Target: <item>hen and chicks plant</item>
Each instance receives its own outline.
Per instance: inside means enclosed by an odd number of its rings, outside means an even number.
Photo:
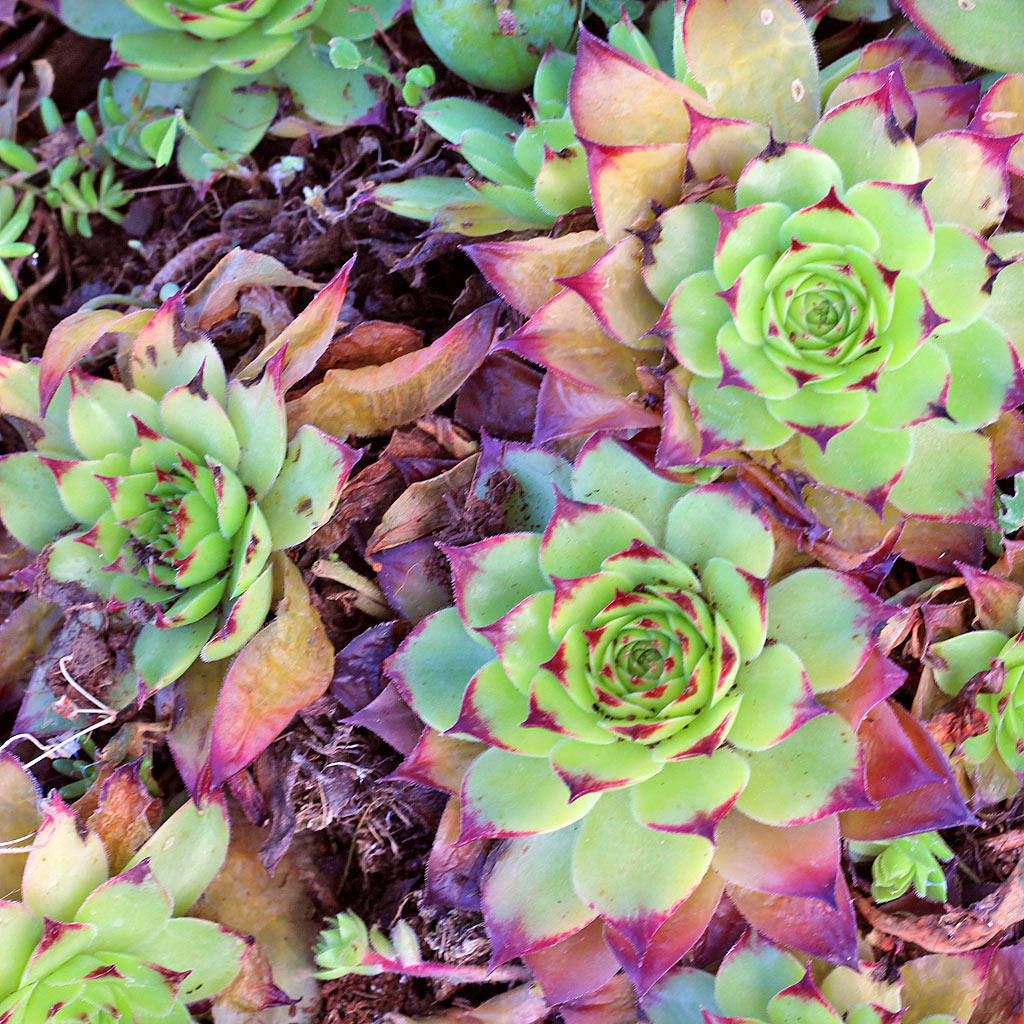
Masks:
[[[108,849],[93,831],[81,836],[75,814],[55,794],[52,798],[25,861],[19,898],[0,900],[0,1019],[11,1024],[115,1024],[186,1024],[193,1020],[188,1005],[217,997],[238,977],[250,939],[209,920],[187,916],[188,911],[218,873],[228,850],[228,830],[223,804],[215,802],[200,810],[188,803],[166,821],[123,868],[112,873]]]
[[[819,121],[816,108],[821,91],[809,31],[789,2],[724,7],[718,0],[691,0],[678,23],[698,92],[588,36],[583,37],[570,89],[570,113],[586,149],[594,207],[601,232],[473,246],[470,253],[497,289],[530,319],[506,347],[549,370],[538,411],[537,440],[569,437],[602,426],[664,427],[658,461],[663,466],[730,464],[751,457],[860,499],[881,513],[887,502],[904,514],[991,524],[993,490],[991,445],[980,433],[1022,396],[1019,235],[988,235],[1000,224],[1008,204],[1007,159],[1011,141],[965,130],[969,107],[948,61],[918,42],[895,63],[829,79],[829,109]],[[780,74],[755,101],[709,50],[761,61],[769,51],[783,55],[800,76]],[[730,49],[708,35],[718,15],[737,33],[746,15],[749,32]],[[642,117],[626,109],[623,96],[644,97]]]
[[[82,313],[86,321],[102,320],[98,332],[136,329],[123,354],[121,382],[92,376],[74,367],[60,373],[8,357],[0,358],[0,410],[23,426],[30,450],[0,457],[0,513],[9,532],[30,550],[42,552],[38,563],[56,583],[75,583],[142,623],[134,644],[135,665],[143,695],[178,678],[198,658],[205,662],[225,660],[240,650],[265,622],[274,592],[273,553],[300,543],[329,518],[358,453],[341,441],[307,424],[288,437],[282,380],[287,335],[244,377],[228,380],[220,353],[208,337],[187,327],[180,293],[156,310],[120,317],[115,313]]]
[[[462,842],[495,837],[506,841],[483,885],[483,907],[497,962],[545,948],[601,918],[608,944],[641,991],[700,937],[724,891],[757,926],[796,948],[841,959],[851,956],[855,930],[839,865],[839,838],[885,839],[966,820],[948,765],[918,722],[887,700],[904,676],[876,647],[877,631],[892,613],[855,580],[817,567],[777,576],[775,542],[768,520],[733,482],[696,486],[654,471],[617,442],[601,437],[588,443],[572,468],[551,456],[509,450],[497,465],[517,479],[534,518],[518,529],[465,547],[442,548],[451,565],[456,604],[422,621],[385,667],[428,730],[400,773],[458,795]]]
[[[981,1024],[1012,1019],[1019,996],[1015,982],[1024,951],[1020,945],[959,956],[929,955],[909,961],[897,972],[883,964],[861,963],[858,970],[802,960],[749,931],[726,955],[715,975],[693,968],[675,968],[643,1001],[643,1010],[653,1024],[898,1024]]]
[[[363,68],[340,69],[330,63],[327,46],[332,39],[345,39],[367,60],[380,58],[380,52],[369,37],[392,24],[401,6],[400,0],[376,0],[356,6],[334,0],[182,0],[174,5],[159,0],[59,0],[58,16],[72,29],[84,35],[112,40],[112,63],[139,77],[161,83],[179,83],[162,91],[167,106],[185,108],[195,138],[184,141],[178,161],[185,175],[199,181],[207,180],[221,167],[203,156],[203,141],[234,156],[251,152],[276,119],[279,89],[289,91],[301,113],[293,124],[328,132],[372,119],[380,98]]]

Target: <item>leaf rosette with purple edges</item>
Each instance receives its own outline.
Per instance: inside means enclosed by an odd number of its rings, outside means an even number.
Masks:
[[[882,969],[882,964],[861,963],[858,970],[805,962],[753,932],[746,933],[727,954],[715,974],[690,967],[677,967],[651,991],[642,1006],[651,1024],[901,1024],[980,1024],[1011,1019],[1019,988],[1018,975],[1024,947],[1014,945],[995,952],[990,948],[963,955],[926,955],[905,963],[898,971]]]
[[[248,379],[228,380],[220,354],[209,337],[185,329],[181,294],[167,301],[138,332],[126,357],[128,384],[95,377],[73,368],[56,376],[41,373],[40,365],[0,356],[0,412],[35,428],[31,449],[0,457],[0,513],[9,532],[28,549],[41,552],[40,563],[57,583],[77,583],[107,602],[112,611],[128,610],[142,625],[133,645],[142,694],[175,681],[195,660],[222,662],[236,654],[264,624],[273,601],[275,581],[271,554],[302,542],[329,518],[359,451],[306,423],[288,440],[282,379],[287,349],[279,346]]]
[[[959,84],[951,65],[927,43],[881,46],[861,69],[825,78],[830,107],[821,117],[803,101],[790,122],[768,108],[771,96],[788,110],[791,77],[783,74],[758,101],[737,85],[703,34],[735,13],[719,0],[692,0],[682,18],[683,40],[696,76],[716,98],[713,109],[680,93],[678,83],[584,37],[570,89],[570,111],[584,142],[599,232],[473,245],[471,255],[502,297],[531,318],[504,346],[548,370],[539,400],[536,441],[545,442],[605,429],[662,427],[661,466],[725,465],[751,458],[862,501],[880,513],[992,525],[993,449],[982,431],[1024,398],[1021,233],[994,234],[1008,209],[1008,157],[1014,141],[966,129],[977,92]],[[731,63],[753,65],[780,44],[780,11],[729,50]],[[634,118],[621,98],[634,92],[645,102]],[[817,95],[814,60],[800,82]],[[814,56],[809,32],[800,53]]]
[[[805,569],[770,583],[776,545],[767,519],[735,483],[694,486],[654,471],[621,444],[601,437],[588,443],[572,469],[549,456],[509,448],[498,462],[534,497],[559,482],[544,530],[521,530],[445,551],[452,567],[456,605],[425,618],[386,665],[403,695],[430,728],[402,769],[405,776],[459,791],[462,839],[508,838],[484,885],[484,907],[497,962],[551,945],[602,917],[608,946],[643,988],[699,938],[726,887],[741,911],[793,947],[842,959],[854,955],[855,927],[839,865],[839,811],[856,837],[904,834],[963,820],[965,810],[937,747],[910,717],[884,701],[904,677],[874,646],[874,637],[891,612],[858,583],[828,569]],[[528,469],[539,458],[554,477]]]

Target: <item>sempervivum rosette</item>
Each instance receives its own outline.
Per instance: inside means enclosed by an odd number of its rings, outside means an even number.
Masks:
[[[143,693],[177,679],[196,658],[214,662],[233,656],[263,625],[271,605],[274,583],[271,553],[302,542],[329,517],[358,452],[308,424],[287,438],[282,377],[285,349],[281,346],[254,377],[227,381],[221,357],[209,337],[193,336],[183,327],[181,295],[168,300],[136,336],[128,364],[130,386],[73,370],[40,403],[40,365],[0,357],[0,411],[37,428],[34,449],[0,458],[0,501],[4,525],[26,548],[44,551],[40,561],[54,581],[76,582],[144,623],[134,644],[135,663]]]
[[[0,899],[0,1020],[11,1024],[192,1024],[189,1006],[221,996],[242,972],[252,940],[213,921],[185,915],[223,867],[228,847],[228,823],[222,800],[200,809],[188,802],[172,815],[121,870],[113,872],[110,859],[125,852],[106,845],[95,831],[81,836],[75,815],[56,794],[51,800],[26,858],[19,897]],[[249,983],[245,994],[253,996],[255,1009],[291,1001],[271,983],[260,987]]]
[[[882,510],[887,503],[904,515],[992,523],[993,447],[980,432],[1023,397],[1020,235],[990,235],[1007,212],[1009,140],[964,130],[970,97],[952,83],[912,92],[907,83],[944,79],[925,45],[893,56],[891,66],[858,71],[833,87],[837,104],[819,120],[772,138],[758,108],[715,102],[713,117],[674,94],[671,82],[590,41],[578,57],[569,99],[576,128],[586,134],[627,81],[644,83],[664,116],[646,139],[614,120],[620,136],[586,144],[594,206],[602,232],[473,246],[473,256],[496,288],[530,319],[506,347],[548,369],[536,422],[538,441],[582,434],[601,426],[664,427],[658,463],[667,466],[726,464],[748,457],[790,471]],[[722,3],[700,0],[686,6],[683,29],[692,35]],[[659,183],[638,198],[631,185],[657,169]],[[678,107],[685,125],[670,143],[669,113]],[[544,288],[552,278],[564,289]]]
[[[809,965],[752,932],[744,936],[728,953],[715,974],[687,967],[675,968],[643,1001],[644,1012],[652,1024],[850,1024],[980,1024],[1011,1019],[1020,996],[1018,978],[1024,947],[1012,946],[995,952],[985,950],[960,956],[927,955],[905,963],[897,973],[878,964],[862,963],[858,972],[846,967],[831,969],[821,964]]]
[[[874,635],[890,612],[858,583],[826,569],[806,569],[769,585],[775,549],[770,525],[735,484],[689,485],[656,473],[620,444],[605,438],[588,443],[572,470],[546,455],[511,452],[501,463],[535,499],[543,529],[509,533],[445,552],[452,566],[457,606],[434,613],[419,625],[387,665],[404,696],[430,728],[403,770],[407,776],[451,788],[452,758],[466,766],[460,785],[461,839],[509,838],[484,885],[484,908],[498,961],[546,947],[602,917],[608,944],[641,986],[648,984],[701,935],[725,887],[742,911],[794,947],[839,958],[851,957],[856,932],[839,866],[839,811],[857,838],[904,834],[962,819],[963,807],[938,750],[918,723],[884,701],[903,675],[874,648]],[[525,467],[545,458],[548,480]],[[553,507],[542,493],[552,480],[558,483]]]

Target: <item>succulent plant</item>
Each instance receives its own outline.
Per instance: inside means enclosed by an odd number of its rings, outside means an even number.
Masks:
[[[988,1024],[1011,1014],[1018,996],[1015,972],[1021,963],[1021,946],[960,956],[927,955],[905,963],[895,978],[881,965],[861,963],[859,971],[820,964],[809,965],[751,931],[729,951],[715,975],[692,968],[676,968],[643,1000],[643,1009],[652,1024],[896,1024]]]
[[[359,123],[371,116],[380,99],[362,69],[336,69],[327,58],[327,43],[334,37],[348,38],[367,59],[381,53],[368,39],[377,31],[393,23],[402,0],[374,0],[356,7],[330,0],[239,0],[184,0],[172,5],[159,0],[59,0],[58,15],[69,27],[84,35],[112,39],[112,62],[147,80],[180,84],[180,88],[165,90],[167,107],[185,107],[197,137],[230,154],[247,154],[263,137],[277,113],[279,88],[288,89],[308,120],[336,128]],[[182,171],[196,180],[207,180],[216,168],[202,157],[202,145],[187,139],[178,155]]]
[[[486,181],[473,181],[428,175],[401,182],[377,186],[367,198],[393,213],[431,223],[433,230],[479,235],[552,226],[559,215],[590,203],[582,145],[576,140],[567,109],[569,76],[573,65],[572,55],[549,48],[538,67],[533,83],[532,102],[534,114],[525,127],[482,103],[458,97],[430,100],[416,113],[420,120],[452,144],[452,148]]]
[[[949,81],[924,42],[899,57],[900,67],[848,69],[846,79],[827,82],[834,105],[817,123],[805,121],[805,97],[819,90],[809,34],[803,27],[811,70],[774,103],[781,108],[801,96],[799,111],[771,118],[772,97],[716,96],[713,118],[679,94],[681,85],[584,36],[570,89],[572,118],[581,136],[604,133],[586,146],[592,195],[602,233],[474,245],[470,253],[501,294],[531,318],[506,347],[550,370],[541,398],[536,439],[543,441],[613,425],[620,429],[665,425],[658,461],[665,466],[734,463],[740,450],[882,509],[887,501],[905,514],[992,524],[992,446],[978,433],[1024,395],[1019,352],[1017,235],[981,238],[999,224],[1007,207],[1007,141],[956,128],[913,142],[917,109],[901,67],[924,79]],[[717,82],[700,47],[713,15],[725,15],[720,0],[692,0],[681,23],[692,73],[712,96]],[[927,131],[936,130],[942,109],[961,127],[969,114],[968,95],[947,84],[939,102],[927,87]],[[753,59],[799,16],[788,1],[762,20],[765,32],[746,44]],[[631,116],[615,97],[648,97],[644,119]],[[768,120],[795,141],[768,135]],[[728,15],[751,13],[729,4]],[[662,206],[651,216],[650,197]]]
[[[528,86],[537,68],[540,57],[547,47],[568,48],[574,40],[585,3],[581,0],[554,4],[542,0],[413,0],[412,9],[417,29],[438,58],[455,73],[473,84],[496,91],[515,92]]]
[[[973,696],[973,702],[982,720],[955,748],[955,759],[964,763],[972,777],[981,782],[982,804],[996,802],[1020,790],[1024,772],[1024,632],[1009,635],[997,629],[979,629],[932,643],[926,653],[926,663],[939,689],[952,697],[957,697],[978,673],[988,673],[986,681]]]
[[[475,236],[494,234],[507,230],[523,230],[552,227],[560,215],[591,205],[584,147],[576,137],[568,108],[569,83],[575,56],[549,47],[537,67],[529,100],[533,112],[523,127],[483,103],[458,97],[431,100],[417,114],[421,121],[448,141],[456,152],[485,180],[466,180],[426,175],[406,181],[377,186],[367,198],[393,213],[431,223],[432,230]],[[657,66],[657,58],[647,41],[625,16],[610,29],[608,42],[650,66]]]
[[[587,443],[573,468],[542,452],[509,449],[482,477],[500,469],[520,482],[514,502],[535,510],[520,529],[460,548],[442,548],[451,565],[456,604],[424,619],[385,666],[404,697],[430,728],[400,773],[459,794],[462,842],[490,837],[507,839],[484,884],[483,905],[497,963],[550,945],[601,917],[610,946],[640,988],[647,986],[701,936],[724,888],[742,912],[788,945],[840,959],[851,955],[855,929],[839,867],[839,824],[851,839],[880,839],[948,824],[964,814],[950,771],[920,725],[884,700],[903,676],[875,647],[873,636],[891,612],[854,581],[826,569],[804,569],[770,584],[775,548],[769,523],[734,483],[694,486],[653,470],[616,441],[601,436]]]
[[[0,501],[4,523],[15,538],[32,550],[44,549],[39,562],[56,582],[75,582],[144,622],[134,644],[135,665],[143,694],[174,680],[197,658],[214,662],[234,655],[264,625],[275,588],[271,553],[302,542],[329,517],[358,452],[308,424],[287,440],[282,381],[288,330],[273,352],[244,378],[227,381],[221,356],[208,337],[185,330],[183,297],[179,293],[154,312],[128,315],[137,331],[123,362],[121,382],[93,377],[77,369],[57,374],[11,358],[0,360],[0,410],[37,430],[34,449],[0,458]],[[98,334],[121,318],[115,312],[76,314],[85,323],[100,319]],[[53,347],[60,346],[63,327],[56,332]]]
[[[240,971],[250,940],[216,923],[185,915],[220,869],[227,851],[228,831],[223,802],[213,802],[201,810],[186,803],[159,828],[122,870],[111,877],[108,853],[102,840],[92,831],[82,838],[74,813],[55,795],[31,844],[22,879],[20,899],[0,900],[0,1018],[13,1024],[41,1024],[45,1021],[102,1024],[117,1022],[185,1024],[192,1020],[187,1005],[217,996],[232,983]]]
[[[921,898],[937,902],[945,902],[947,893],[946,879],[940,862],[948,861],[955,855],[937,832],[932,831],[879,842],[850,842],[849,847],[851,857],[856,861],[871,861],[871,895],[878,903],[896,900],[912,888]]]

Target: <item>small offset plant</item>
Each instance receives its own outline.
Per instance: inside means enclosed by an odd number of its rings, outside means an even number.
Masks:
[[[182,142],[178,162],[184,174],[202,182],[222,168],[217,157],[204,156],[211,148],[235,156],[250,152],[269,129],[277,113],[279,88],[289,90],[306,121],[337,129],[370,118],[380,99],[363,70],[338,69],[328,59],[328,42],[337,37],[351,41],[364,57],[380,58],[380,51],[368,40],[377,31],[391,25],[401,6],[400,0],[376,0],[357,6],[325,0],[297,3],[292,0],[262,0],[224,3],[219,0],[186,0],[171,6],[159,0],[58,0],[58,16],[72,29],[86,36],[112,39],[112,61],[135,76],[161,83],[178,83],[160,92],[167,107],[184,109],[193,135]]]
[[[568,110],[569,84],[575,60],[573,55],[549,47],[537,68],[529,101],[533,112],[523,126],[482,103],[458,97],[429,100],[417,114],[420,120],[448,141],[452,147],[484,180],[463,181],[456,178],[426,175],[407,181],[377,186],[367,198],[393,213],[431,223],[432,230],[482,236],[509,230],[551,228],[560,216],[591,204],[584,146],[578,139]],[[644,63],[657,67],[657,59],[649,43],[625,16],[609,30],[609,42]]]
[[[947,895],[947,884],[941,863],[953,859],[954,853],[936,831],[877,842],[850,842],[849,847],[851,858],[856,861],[871,861],[871,895],[879,903],[888,902],[899,898],[912,889],[923,899],[944,903]]]
[[[972,699],[983,720],[954,748],[954,761],[962,761],[971,777],[981,782],[981,791],[987,794],[981,801],[983,805],[1007,798],[1020,790],[1024,771],[1024,633],[1008,634],[996,629],[979,629],[933,643],[927,650],[925,660],[939,689],[951,697],[957,697],[978,673],[989,673],[990,684],[982,685]]]
[[[418,940],[411,926],[403,920],[398,921],[388,936],[378,925],[368,929],[365,923],[354,911],[339,913],[322,932],[314,953],[316,962],[320,969],[315,976],[321,980],[333,980],[353,974],[368,975],[390,972],[419,977],[443,978],[463,983],[491,982],[522,979],[523,975],[517,968],[493,971],[488,968],[469,965],[454,965],[423,961]]]
[[[407,181],[377,186],[367,198],[393,213],[431,223],[432,229],[472,236],[552,226],[559,215],[590,203],[583,146],[576,140],[567,108],[569,83],[574,57],[549,48],[536,71],[531,100],[533,116],[524,127],[482,103],[458,97],[430,100],[416,113],[421,121],[451,143],[453,148],[485,181],[467,181],[456,178],[426,175]]]
[[[948,768],[920,725],[881,699],[899,685],[901,674],[874,647],[877,630],[891,612],[851,578],[814,567],[770,583],[776,547],[768,523],[735,484],[691,485],[656,472],[615,441],[602,437],[588,442],[573,468],[539,451],[512,451],[490,467],[510,473],[522,487],[515,500],[531,510],[519,529],[461,548],[442,548],[451,563],[456,605],[426,617],[385,665],[402,694],[431,730],[402,770],[405,775],[458,793],[462,840],[506,838],[483,887],[483,905],[497,963],[551,944],[600,917],[616,955],[641,989],[699,938],[724,888],[738,908],[789,945],[821,955],[845,957],[854,943],[854,925],[839,868],[839,830],[856,839],[878,839],[951,824],[965,813]],[[827,904],[840,908],[828,939],[816,930]],[[846,694],[871,691],[872,716],[861,703],[851,716]],[[869,741],[885,743],[884,767],[868,753]],[[916,791],[914,806],[892,800],[905,785]],[[927,768],[906,743],[908,736],[929,759]],[[896,756],[908,772],[891,771]],[[910,824],[920,814],[931,824]]]
[[[692,968],[675,968],[641,1003],[651,1024],[897,1024],[986,1024],[1009,1019],[1020,992],[1015,990],[1015,970],[1021,959],[1019,946],[996,952],[998,970],[990,950],[962,956],[928,955],[905,963],[895,979],[879,965],[861,964],[859,971],[822,964],[809,965],[769,942],[755,932],[749,932],[729,951],[715,975]]]
[[[42,552],[40,564],[56,582],[80,584],[116,609],[127,609],[143,623],[133,647],[141,692],[147,693],[178,678],[197,657],[208,662],[226,659],[238,652],[265,622],[274,592],[273,552],[299,544],[328,519],[358,453],[339,440],[305,424],[288,441],[282,380],[289,328],[242,379],[227,380],[221,356],[209,338],[185,329],[183,295],[177,294],[155,311],[127,315],[137,331],[122,359],[122,383],[90,376],[76,369],[41,374],[40,365],[6,358],[0,363],[0,410],[39,432],[32,450],[0,458],[0,502],[5,526],[25,547]],[[97,336],[122,318],[108,311],[77,315],[98,324]],[[291,325],[297,335],[325,300]],[[332,302],[345,274],[323,294]],[[323,325],[329,339],[334,319]]]
[[[95,832],[81,837],[77,820],[58,795],[53,796],[24,866],[20,898],[0,901],[0,1018],[13,1024],[114,1024],[188,1023],[193,1019],[187,1005],[217,997],[237,978],[250,940],[212,921],[187,916],[187,912],[221,869],[229,843],[223,802],[213,802],[201,811],[187,803],[163,824],[121,871],[111,876],[107,849]]]

